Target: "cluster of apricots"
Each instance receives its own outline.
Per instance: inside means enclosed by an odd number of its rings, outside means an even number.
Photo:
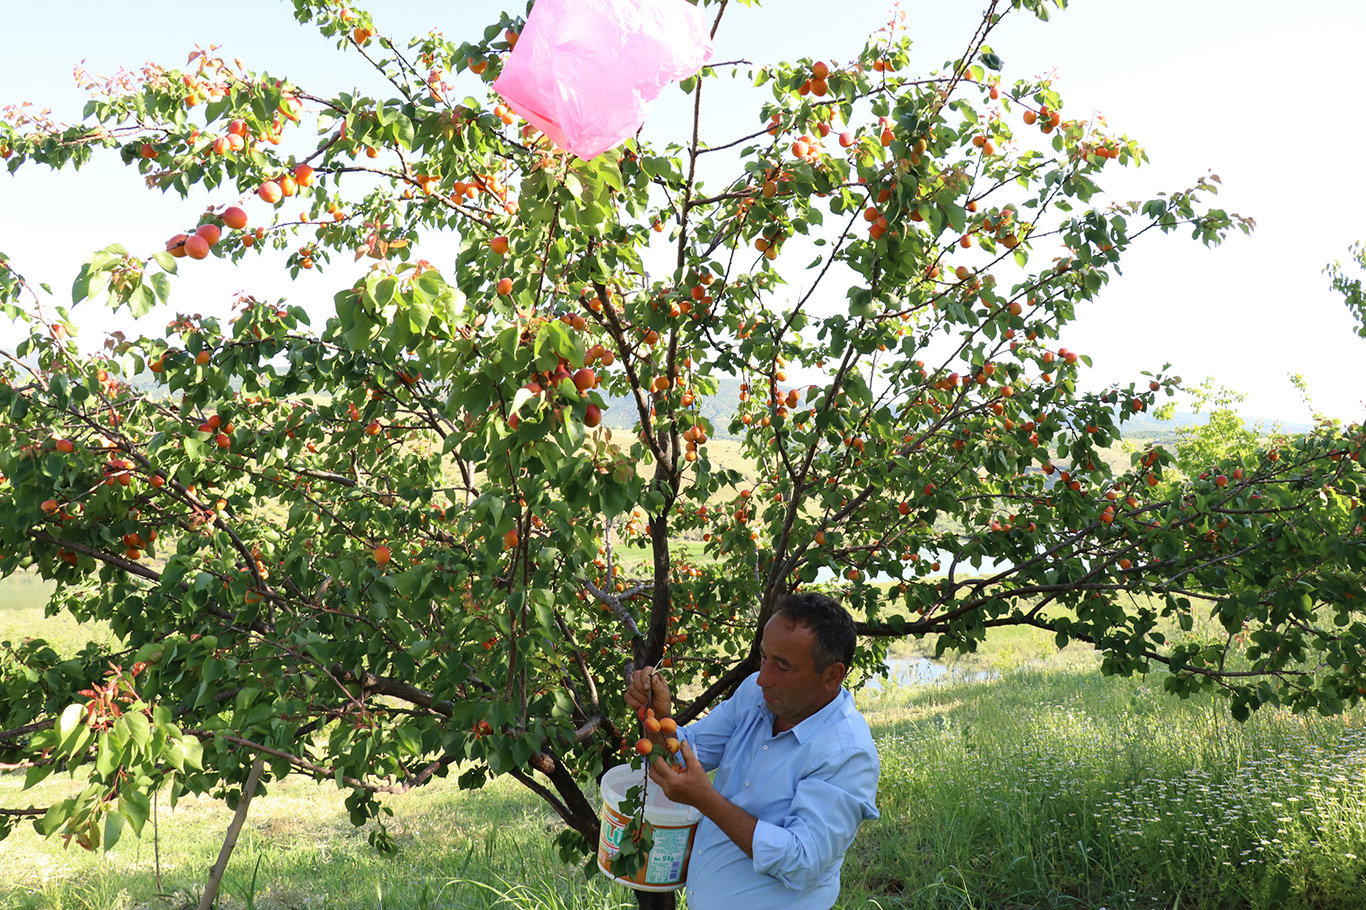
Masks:
[[[532,378],[522,387],[533,396],[538,396],[549,390],[553,391],[566,382],[571,383],[579,395],[599,386],[601,381],[590,364],[604,359],[611,354],[599,345],[595,345],[585,355],[585,365],[576,369],[562,357],[554,370],[533,373]],[[589,401],[585,408],[584,425],[590,428],[600,425],[602,417],[601,407]],[[520,425],[520,416],[515,413],[508,417],[508,425],[514,430]]]
[[[1041,132],[1046,134],[1051,132],[1061,124],[1061,115],[1057,112],[1051,110],[1045,105],[1040,107],[1038,111],[1027,109],[1023,115],[1023,122],[1027,125],[1039,124]]]
[[[670,754],[676,754],[679,750],[681,744],[676,737],[677,725],[673,719],[668,717],[660,719],[655,717],[653,708],[645,707],[638,710],[638,717],[648,734],[657,734],[665,737],[665,745]],[[655,745],[648,735],[637,742],[635,748],[640,755],[645,756],[652,754]]]
[[[257,190],[257,195],[264,201],[272,205],[279,204],[284,198],[294,196],[300,188],[311,187],[315,171],[309,164],[299,164],[291,172],[275,179],[264,182]]]

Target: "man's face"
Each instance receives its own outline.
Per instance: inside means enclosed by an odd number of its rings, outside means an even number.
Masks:
[[[835,662],[821,672],[816,671],[812,653],[815,636],[809,627],[780,614],[772,617],[765,627],[761,641],[761,664],[758,680],[768,708],[777,718],[776,730],[780,732],[789,729],[827,705],[837,695],[846,671],[843,663]]]

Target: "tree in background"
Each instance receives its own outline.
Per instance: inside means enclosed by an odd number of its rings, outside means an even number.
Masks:
[[[1215,388],[1213,377],[1207,377],[1199,386],[1187,388],[1194,414],[1208,412],[1204,424],[1176,428],[1176,465],[1180,473],[1173,476],[1172,481],[1178,483],[1206,472],[1209,467],[1231,460],[1241,461],[1254,457],[1261,434],[1261,426],[1248,428],[1236,407],[1245,398],[1243,394],[1222,386]],[[1154,416],[1160,420],[1172,420],[1175,415],[1175,403],[1169,402],[1155,409]]]
[[[1101,456],[1126,421],[1174,390],[1161,370],[1123,387],[1083,393],[1078,375],[1090,360],[1065,344],[1077,308],[1098,296],[1131,245],[1150,232],[1184,231],[1210,245],[1250,223],[1207,204],[1216,178],[1136,204],[1106,199],[1106,174],[1144,161],[1143,147],[1097,118],[1070,117],[1050,82],[1012,78],[987,40],[1004,15],[1048,15],[1044,0],[990,1],[962,56],[925,75],[906,72],[911,36],[894,20],[851,61],[711,66],[683,84],[696,106],[757,104],[745,135],[702,136],[697,115],[658,145],[635,140],[588,162],[556,150],[488,91],[524,20],[504,15],[462,42],[435,33],[395,42],[368,13],[321,0],[294,0],[296,13],[385,80],[389,96],[323,95],[200,52],[184,71],[155,67],[97,88],[80,124],[58,124],[11,110],[0,138],[11,172],[115,155],[163,194],[209,188],[215,206],[169,231],[166,250],[98,250],[75,277],[73,298],[127,309],[152,331],[82,354],[68,310],[6,263],[0,272],[6,314],[31,331],[4,364],[0,415],[0,571],[32,571],[58,584],[50,608],[109,624],[118,644],[71,657],[33,640],[0,649],[0,752],[32,782],[72,769],[84,783],[57,805],[0,808],[0,824],[32,818],[39,831],[95,848],[144,823],[158,788],[239,798],[258,759],[262,788],[292,773],[337,781],[354,821],[389,848],[381,798],[456,772],[463,788],[508,774],[544,799],[565,823],[557,840],[566,859],[593,850],[599,831],[591,785],[640,735],[620,696],[630,667],[661,664],[672,673],[680,724],[706,711],[758,667],[757,632],[782,593],[824,583],[861,618],[863,670],[876,670],[890,638],[935,635],[941,650],[972,650],[994,627],[1027,625],[1098,648],[1106,674],[1164,670],[1169,692],[1219,691],[1238,719],[1264,704],[1333,713],[1364,693],[1359,427],[1329,427],[1270,448],[1247,448],[1170,488],[1174,454],[1151,447],[1118,473]],[[165,314],[179,269],[229,269],[268,250],[283,251],[289,270],[336,274],[336,296],[320,326],[317,308],[241,294],[229,320]],[[711,440],[737,438],[753,472],[721,466]],[[740,383],[729,426],[708,419],[724,381]],[[459,245],[454,262],[419,258],[438,234]],[[1226,637],[1169,635],[1212,615]],[[622,572],[623,544],[645,548],[644,568]],[[705,541],[703,560],[678,551],[684,533]],[[722,30],[727,3],[703,3]]]

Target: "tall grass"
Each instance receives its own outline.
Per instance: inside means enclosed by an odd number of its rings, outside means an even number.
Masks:
[[[1159,681],[1106,679],[1093,672],[1017,670],[988,681],[884,691],[863,700],[882,753],[881,820],[865,829],[846,863],[846,907],[875,899],[882,907],[951,908],[1356,908],[1366,902],[1366,736],[1361,712],[1331,719],[1262,712],[1240,727],[1215,699],[1176,701],[1161,693]]]
[[[1098,675],[1093,655],[1075,648],[1047,657],[1048,644],[1022,633],[1003,637],[937,684],[857,693],[880,747],[880,820],[865,825],[846,859],[841,907],[931,910],[1095,910],[1366,910],[1366,711],[1324,719],[1265,710],[1239,726],[1215,697],[1179,701],[1161,692],[1161,675],[1119,680]],[[541,802],[508,780],[465,794],[447,780],[391,801],[397,856],[382,858],[350,824],[335,788],[292,779],[270,784],[268,794],[256,800],[225,880],[223,907],[239,910],[450,910],[454,908],[553,908],[557,910],[613,910],[635,906],[628,891],[560,862],[548,840],[560,825]],[[108,855],[87,854],[22,830],[0,844],[0,910],[179,910],[193,908],[229,818],[221,804],[207,798],[182,800],[174,811],[160,802],[156,854],[150,825],[141,840],[128,836]],[[0,804],[11,806],[58,797],[71,783],[49,777],[35,794],[19,793],[16,775],[0,775]],[[975,679],[984,667],[996,675]]]

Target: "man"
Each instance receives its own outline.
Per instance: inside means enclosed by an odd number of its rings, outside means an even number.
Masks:
[[[688,907],[698,910],[829,910],[839,896],[841,863],[862,821],[879,817],[875,801],[880,762],[868,726],[842,685],[853,657],[857,634],[851,617],[838,603],[822,595],[804,592],[783,598],[762,632],[760,670],[746,679],[731,697],[702,718],[678,730],[681,764],[655,759],[649,775],[670,799],[696,807],[702,814],[687,874]],[[657,718],[670,717],[671,695],[663,679],[648,667],[633,673],[625,698],[632,708],[652,707]],[[659,746],[664,737],[651,734]],[[716,770],[714,784],[706,775]]]

